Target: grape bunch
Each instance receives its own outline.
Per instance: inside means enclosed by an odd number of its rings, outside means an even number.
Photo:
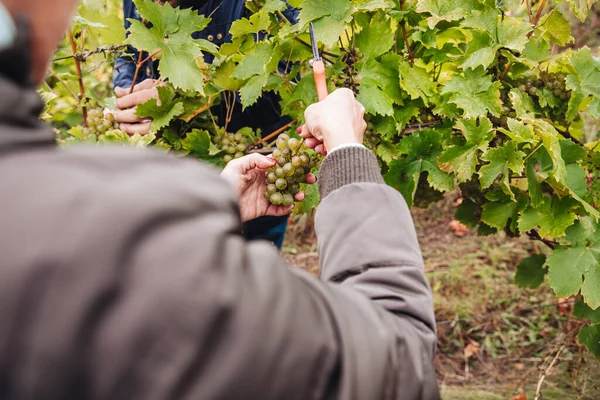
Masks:
[[[294,202],[294,197],[300,190],[300,184],[305,182],[306,176],[317,163],[316,157],[312,158],[308,153],[300,151],[302,144],[302,140],[294,138],[290,138],[287,134],[281,134],[276,141],[277,148],[273,151],[272,156],[278,163],[266,171],[266,185],[265,197],[271,204],[276,205],[291,206]]]
[[[535,96],[534,99],[542,112],[547,117],[564,125],[566,124],[565,117],[568,107],[568,103],[571,97],[571,91],[566,89],[566,78],[564,74],[544,71],[542,71],[539,77],[530,76],[528,78],[517,81],[515,86],[523,93],[527,93],[532,96]],[[558,100],[560,100],[551,105],[547,98],[552,96]],[[547,99],[542,103],[541,98],[543,96]]]
[[[245,136],[239,132],[234,134],[232,133],[227,133],[222,136],[215,139],[216,143],[221,149],[225,154],[221,159],[226,163],[230,162],[231,160],[240,158],[244,156],[245,152],[249,145],[251,145],[251,141]]]
[[[115,130],[119,129],[119,124],[115,120],[114,114],[109,113],[105,115],[102,110],[89,110],[87,116],[87,126],[83,128],[83,135],[86,140],[96,141],[98,137],[106,133],[111,130]]]
[[[353,48],[349,49],[342,49],[345,53],[342,57],[342,61],[345,65],[343,69],[343,75],[340,80],[341,80],[340,84],[344,87],[351,89],[355,95],[359,95],[359,86],[354,78],[357,74],[356,63],[363,57]]]

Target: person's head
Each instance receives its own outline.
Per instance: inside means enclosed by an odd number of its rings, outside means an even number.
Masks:
[[[63,37],[68,26],[78,0],[0,0],[4,5],[15,21],[23,17],[27,19],[28,23],[30,42],[31,68],[32,80],[36,83],[41,83],[45,77],[49,60]]]

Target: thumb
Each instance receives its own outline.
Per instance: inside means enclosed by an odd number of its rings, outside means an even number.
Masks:
[[[256,153],[254,153],[244,157],[245,161],[244,167],[247,171],[258,168],[259,169],[266,169],[274,166],[278,162],[272,158]]]

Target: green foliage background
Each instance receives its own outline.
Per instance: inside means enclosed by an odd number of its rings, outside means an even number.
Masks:
[[[138,108],[137,115],[153,118],[152,135],[130,137],[116,130],[92,139],[82,136],[81,106],[111,107],[110,72],[114,50],[84,59],[86,94],[78,98],[73,59],[67,58],[54,63],[53,72],[42,92],[48,103],[46,118],[53,123],[61,141],[123,142],[143,146],[150,145],[222,165],[223,150],[216,145],[227,130],[217,125],[209,107],[223,100],[222,93],[238,93],[245,108],[253,104],[265,90],[280,94],[283,112],[302,122],[304,108],[317,100],[309,59],[308,23],[313,23],[328,65],[329,87],[351,86],[367,109],[367,143],[377,155],[387,183],[401,191],[409,205],[426,206],[446,192],[459,189],[464,197],[456,218],[486,234],[503,231],[510,235],[527,235],[548,245],[548,254],[535,254],[520,263],[515,283],[535,287],[547,280],[559,297],[578,296],[577,315],[591,321],[580,333],[580,341],[600,358],[600,149],[596,123],[600,117],[600,60],[590,48],[571,49],[573,20],[584,21],[595,0],[562,0],[530,2],[490,0],[292,0],[287,3],[299,9],[299,23],[293,26],[282,14],[286,5],[279,0],[253,0],[246,3],[253,16],[235,22],[231,29],[233,41],[218,48],[206,40],[191,40],[191,33],[204,28],[210,20],[191,11],[157,5],[150,0],[136,0],[140,14],[153,25],[151,29],[135,20],[127,43],[159,57],[161,76],[169,81],[160,91],[160,105],[154,99]],[[125,36],[119,16],[119,1],[87,0],[81,6],[73,28],[82,50],[121,44]],[[300,209],[307,213],[318,204],[317,192],[308,188],[309,196]],[[289,63],[292,69],[285,75],[277,69],[281,60]],[[216,57],[212,66],[204,63],[202,55],[208,51]],[[56,58],[72,54],[66,42]],[[258,133],[245,131],[252,138]]]

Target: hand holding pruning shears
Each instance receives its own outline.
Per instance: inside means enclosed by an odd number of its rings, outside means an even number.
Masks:
[[[319,102],[320,102],[326,99],[328,95],[328,91],[326,77],[326,71],[324,62],[318,50],[318,43],[315,36],[313,24],[309,25],[311,43],[313,54],[313,58],[311,61],[311,66],[313,70],[316,89]],[[315,150],[318,153],[325,155],[327,151],[324,145],[322,137],[315,137],[306,124],[298,128],[297,133],[305,139],[304,145]]]

